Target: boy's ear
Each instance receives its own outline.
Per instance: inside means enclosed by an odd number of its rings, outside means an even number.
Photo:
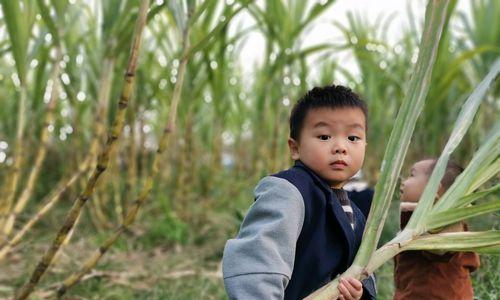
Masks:
[[[290,151],[292,160],[299,160],[300,158],[299,151],[298,142],[291,138],[289,138],[288,140],[288,144]]]

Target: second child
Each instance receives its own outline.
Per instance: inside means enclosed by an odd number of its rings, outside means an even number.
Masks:
[[[394,300],[415,300],[419,299],[440,300],[473,300],[473,289],[469,273],[479,268],[479,256],[472,252],[450,252],[442,253],[417,250],[419,251],[405,251],[395,256],[395,291]],[[411,169],[409,177],[402,182],[401,189],[401,230],[406,226],[420,198],[437,161],[436,159],[425,159],[414,164]],[[463,169],[457,164],[451,161],[447,165],[445,173],[440,183],[437,198],[441,196],[452,184]],[[440,232],[458,232],[467,230],[467,224],[460,222],[446,227]]]

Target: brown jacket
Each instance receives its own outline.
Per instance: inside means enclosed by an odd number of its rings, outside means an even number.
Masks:
[[[479,267],[479,257],[476,253],[470,252],[448,252],[443,255],[439,255],[426,251],[406,251],[399,254],[395,257],[395,269],[394,273],[395,281],[395,291],[394,300],[416,300],[420,299],[431,300],[447,300],[451,299],[456,300],[468,300],[473,299],[473,290],[470,277],[470,273]],[[403,212],[401,222],[403,228],[409,218],[409,214],[405,215]]]

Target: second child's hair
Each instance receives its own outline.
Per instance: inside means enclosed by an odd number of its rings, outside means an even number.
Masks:
[[[302,129],[305,117],[310,110],[322,108],[329,108],[333,109],[338,108],[357,108],[361,109],[365,117],[365,128],[367,128],[368,119],[368,115],[366,103],[355,93],[349,88],[339,85],[330,85],[332,86],[316,87],[306,93],[295,105],[292,110],[290,118],[290,137],[295,140],[299,139],[301,129]]]
[[[449,160],[446,167],[445,172],[441,180],[441,183],[443,187],[444,191],[445,191],[452,185],[455,180],[461,173],[464,169],[457,163],[453,161]],[[429,158],[432,162],[430,166],[429,167],[428,174],[430,175],[432,172],[437,162],[437,158]]]

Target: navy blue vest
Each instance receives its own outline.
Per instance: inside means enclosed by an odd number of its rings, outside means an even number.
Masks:
[[[329,186],[301,162],[297,161],[294,167],[278,173],[273,176],[285,179],[294,185],[302,195],[305,207],[305,216],[303,226],[296,245],[295,261],[291,278],[285,291],[285,300],[302,299],[327,283],[347,269],[352,263],[355,255],[360,244],[365,224],[365,218],[357,206],[351,202],[354,214],[355,224],[355,230],[351,228],[349,221],[338,200]]]

